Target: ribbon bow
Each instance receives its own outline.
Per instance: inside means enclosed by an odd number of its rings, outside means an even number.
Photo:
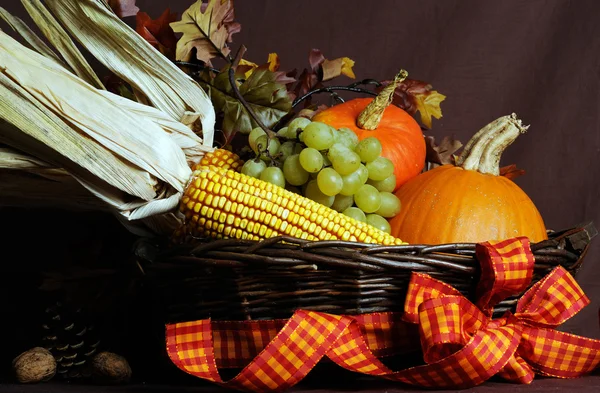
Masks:
[[[563,378],[577,377],[593,370],[600,361],[600,342],[553,330],[589,304],[589,300],[571,275],[563,267],[557,267],[527,291],[518,301],[515,313],[506,312],[502,318],[492,319],[493,306],[510,295],[516,295],[525,290],[531,281],[534,261],[529,248],[529,241],[522,237],[499,242],[488,242],[477,245],[477,255],[481,265],[481,279],[476,291],[477,296],[476,306],[450,286],[425,274],[413,273],[405,305],[404,320],[418,324],[424,358],[427,365],[420,371],[436,375],[442,381],[434,386],[441,387],[463,387],[474,386],[497,374],[508,380],[521,383],[530,383],[536,373],[547,376]]]
[[[589,300],[570,274],[559,266],[529,289],[519,300],[514,314],[506,312],[502,318],[492,319],[493,307],[508,296],[521,294],[532,280],[534,259],[527,238],[520,237],[504,241],[477,244],[476,252],[482,268],[474,305],[454,288],[425,274],[413,273],[409,284],[404,313],[385,313],[356,316],[342,316],[298,309],[289,320],[230,322],[215,322],[204,320],[167,325],[167,351],[173,362],[183,371],[233,389],[254,392],[277,392],[285,390],[303,379],[324,356],[348,370],[423,387],[436,388],[465,388],[480,384],[496,374],[517,383],[530,383],[536,374],[562,378],[577,377],[593,370],[600,362],[600,341],[580,337],[553,330],[588,304]],[[399,339],[393,332],[404,331],[406,338],[410,336],[408,327],[418,327],[425,364],[395,372],[386,367],[376,356],[380,349],[393,346]],[[222,381],[216,363],[238,365],[248,359],[253,359],[234,379]],[[410,325],[402,325],[401,318]]]

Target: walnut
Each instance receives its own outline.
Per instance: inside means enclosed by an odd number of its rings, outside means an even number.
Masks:
[[[93,377],[96,382],[106,384],[126,383],[130,380],[132,372],[130,366],[125,358],[119,355],[109,352],[101,352],[94,356],[91,362],[91,368]]]
[[[37,383],[50,380],[56,373],[57,364],[54,357],[51,352],[46,349],[40,347],[36,347],[21,354],[14,359],[12,364],[14,373],[17,380],[21,383]]]

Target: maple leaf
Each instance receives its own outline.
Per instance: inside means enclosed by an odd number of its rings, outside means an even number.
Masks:
[[[239,92],[266,127],[271,128],[282,118],[290,112],[292,105],[292,101],[289,96],[286,87],[276,81],[277,76],[265,65],[254,69],[251,75],[239,85]],[[206,89],[210,96],[217,112],[223,115],[222,129],[228,143],[237,132],[247,134],[258,125],[246,111],[242,104],[237,98],[229,82],[227,68],[211,80],[199,81]],[[243,79],[244,75],[237,70],[236,79]]]
[[[442,118],[442,113],[440,103],[447,97],[432,89],[431,85],[425,82],[417,80],[407,79],[398,85],[394,93],[392,102],[412,115],[420,111],[421,121],[427,128],[431,128],[432,124],[431,116],[437,119]],[[376,90],[379,92],[392,81],[387,80],[381,82],[381,86]]]
[[[247,79],[255,69],[259,67],[259,65],[253,62],[249,61],[245,59],[241,59],[239,63],[238,71],[240,66]],[[270,53],[267,61],[266,65],[270,71],[274,72],[278,70],[280,65],[279,58],[277,53]],[[287,81],[284,77],[287,73],[280,73],[277,75],[282,75],[283,80],[279,82],[286,81],[282,84],[290,83],[296,80],[292,79],[291,81]]]
[[[136,0],[108,0],[108,4],[118,17],[123,18],[132,16],[136,16],[140,9],[136,5]]]
[[[515,163],[507,166],[500,168],[500,175],[512,180],[513,179],[520,176],[525,175],[526,171],[517,167]]]
[[[455,157],[454,153],[460,149],[464,145],[458,140],[454,139],[454,136],[444,137],[438,146],[435,142],[435,138],[431,136],[425,136],[426,148],[426,161],[432,164],[431,167],[448,164],[455,164]]]
[[[439,120],[442,116],[442,112],[441,110],[440,103],[447,97],[442,94],[436,91],[428,91],[430,92],[415,95],[416,100],[417,104],[417,109],[420,113],[421,121],[429,130],[432,126],[432,116]]]
[[[177,14],[171,14],[169,8],[167,8],[160,17],[153,21],[146,12],[139,12],[136,17],[136,32],[169,59],[173,59],[175,54],[175,50],[177,39],[169,24],[177,19]]]
[[[216,57],[226,57],[230,52],[229,44],[232,40],[232,35],[241,30],[241,25],[234,21],[234,13],[233,0],[209,0],[206,4],[202,0],[198,0],[183,13],[181,20],[170,24],[174,32],[183,34],[177,43],[176,54],[176,60],[183,61],[189,61],[193,54],[193,49],[196,49],[196,58],[211,66],[210,60]]]

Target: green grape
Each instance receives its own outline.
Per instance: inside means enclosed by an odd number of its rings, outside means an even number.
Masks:
[[[388,177],[383,180],[378,181],[370,180],[367,181],[367,184],[373,185],[376,188],[381,192],[393,192],[396,187],[396,177],[393,173],[392,175]]]
[[[300,154],[304,148],[301,143],[296,143],[294,149],[294,154]]]
[[[334,169],[330,168],[325,168],[319,172],[317,179],[319,190],[326,195],[330,196],[334,196],[338,194],[342,188],[343,184],[342,177]]]
[[[379,191],[374,187],[366,184],[361,186],[354,196],[356,206],[362,210],[366,213],[372,213],[376,212],[379,208],[381,204],[381,197]]]
[[[304,195],[308,198],[327,207],[331,207],[335,199],[335,196],[328,196],[322,193],[320,190],[316,180],[311,180],[313,181],[308,182],[304,191]]]
[[[354,152],[347,148],[345,154],[336,154],[332,156],[331,160],[333,168],[341,175],[346,175],[350,174],[358,169],[361,164],[359,156]]]
[[[387,218],[391,218],[395,216],[400,212],[401,208],[401,203],[399,199],[393,194],[389,192],[380,192],[381,200],[381,204],[379,208],[375,213],[379,215]]]
[[[336,143],[340,143],[345,146],[349,147],[349,148],[354,150],[359,142],[358,137],[350,128],[343,127],[336,131]]]
[[[272,157],[276,155],[279,151],[281,144],[277,138],[269,139],[267,135],[263,135],[256,139],[256,148],[255,153],[260,154],[262,158],[269,158],[269,154]],[[268,155],[267,156],[266,151],[268,151]]]
[[[331,208],[339,212],[342,212],[353,205],[354,201],[352,195],[348,196],[340,194],[339,194],[335,196],[335,199]]]
[[[367,169],[366,166],[361,163],[358,168],[357,171],[359,173],[360,179],[362,184],[365,184],[367,182],[368,178],[368,174],[369,174]]]
[[[366,167],[369,173],[369,179],[376,181],[383,180],[390,176],[394,173],[394,166],[391,160],[384,157],[378,157],[373,161],[366,164]]]
[[[336,157],[344,155],[351,151],[348,147],[340,143],[335,143],[328,149],[327,156],[330,161],[334,160],[333,159],[333,157]]]
[[[283,173],[287,182],[294,186],[298,186],[302,185],[307,182],[309,177],[308,172],[303,169],[300,163],[299,155],[295,154],[288,157],[285,161],[283,165]]]
[[[389,234],[391,233],[391,227],[388,221],[383,217],[377,214],[367,214],[366,217],[366,222],[370,225],[380,230]]]
[[[288,127],[284,127],[277,131],[277,136],[285,138],[288,138]]]
[[[267,166],[262,160],[250,160],[245,162],[241,169],[241,173],[255,178],[260,178],[261,174]]]
[[[345,210],[341,213],[356,220],[362,222],[366,222],[366,217],[364,212],[358,208],[356,207],[350,207]]]
[[[334,141],[334,134],[329,126],[323,123],[317,122],[312,122],[306,126],[302,134],[303,136],[303,142],[309,147],[311,147],[317,150],[324,150],[330,148]]]
[[[299,156],[299,160],[302,167],[305,170],[310,173],[314,173],[318,172],[322,169],[323,165],[323,158],[320,152],[313,148],[307,148],[303,149]]]
[[[290,156],[294,154],[295,142],[291,141],[287,141],[282,144],[281,145],[279,151],[281,154],[280,158],[281,162],[285,162],[286,159]]]
[[[286,184],[285,179],[283,172],[280,168],[276,167],[268,167],[264,169],[260,176],[260,180],[262,180],[273,184],[283,188]]]
[[[248,136],[249,146],[250,146],[252,150],[256,152],[256,142],[259,137],[267,135],[265,131],[261,128],[260,127],[256,127],[250,132]]]
[[[298,138],[298,134],[297,131],[298,129],[303,130],[307,125],[311,123],[310,119],[299,117],[294,119],[289,123],[287,127],[288,131],[288,138]]]
[[[340,194],[347,196],[351,196],[355,194],[358,190],[364,183],[361,180],[360,174],[358,170],[348,175],[342,176],[343,185]]]
[[[373,161],[378,158],[381,154],[382,150],[382,146],[380,142],[377,138],[373,137],[367,137],[358,143],[355,150],[360,157],[362,162],[369,163]]]

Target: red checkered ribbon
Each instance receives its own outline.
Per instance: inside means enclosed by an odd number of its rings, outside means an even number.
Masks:
[[[404,314],[371,314],[354,317],[299,310],[288,321],[216,322],[205,320],[167,325],[167,350],[173,362],[183,371],[229,388],[253,392],[282,391],[301,381],[324,356],[346,369],[422,387],[448,388],[453,387],[464,388],[477,385],[497,374],[511,381],[522,383],[530,383],[536,374],[562,378],[576,377],[592,371],[600,362],[600,342],[553,330],[586,306],[589,301],[571,275],[560,266],[529,289],[520,299],[514,314],[508,312],[500,319],[491,319],[493,306],[508,296],[522,293],[531,281],[534,260],[526,238],[517,238],[499,242],[487,242],[476,246],[482,274],[477,290],[477,302],[473,304],[452,287],[425,274],[413,273],[409,286]],[[425,364],[396,372],[387,368],[377,357],[397,351],[399,343],[409,345],[411,329],[400,321],[400,316],[418,330]],[[247,364],[235,378],[223,382],[218,372],[218,367],[240,367]]]

